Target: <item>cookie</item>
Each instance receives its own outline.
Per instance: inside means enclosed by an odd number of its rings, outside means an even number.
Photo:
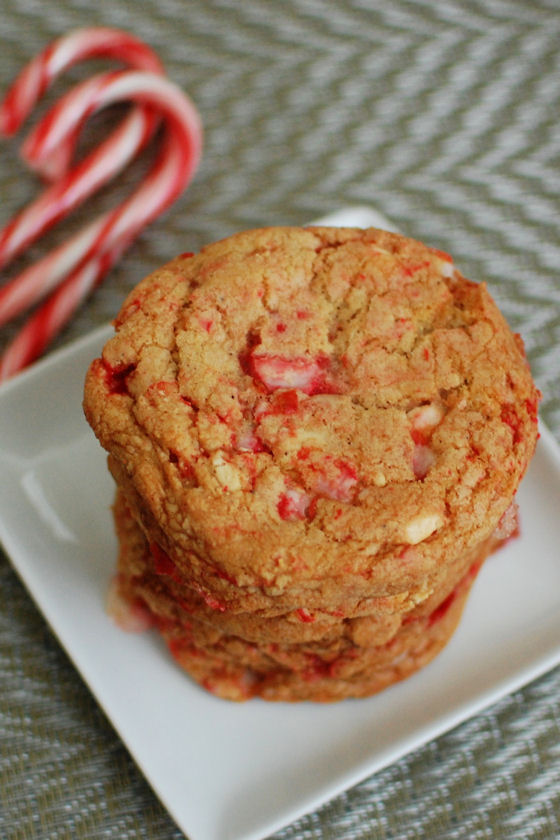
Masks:
[[[257,696],[270,700],[310,700],[327,702],[347,697],[366,696],[408,676],[431,660],[446,644],[458,623],[468,592],[486,555],[483,550],[462,577],[419,607],[405,614],[389,613],[353,619],[337,619],[336,624],[317,622],[309,615],[290,625],[289,618],[262,619],[254,614],[244,617],[212,612],[197,595],[182,588],[180,595],[172,591],[173,576],[153,555],[141,529],[132,516],[121,493],[117,495],[114,508],[116,529],[120,545],[118,572],[113,585],[110,609],[117,622],[127,630],[158,628],[176,661],[204,688],[225,699],[244,700]],[[264,638],[255,639],[255,623],[269,628]],[[290,633],[290,629],[299,627],[300,633]]]
[[[122,493],[118,492],[114,507],[114,516],[119,545],[118,571],[111,592],[110,613],[125,630],[142,630],[154,626],[161,632],[177,662],[202,686],[218,696],[233,700],[245,700],[256,695],[271,700],[313,700],[325,702],[348,697],[366,696],[408,676],[431,660],[446,645],[457,624],[469,590],[485,558],[514,534],[517,527],[516,511],[513,507],[500,527],[480,549],[478,555],[465,558],[468,565],[459,578],[448,578],[441,589],[417,607],[407,612],[389,611],[388,605],[375,614],[350,619],[328,614],[311,614],[303,610],[288,616],[265,618],[254,614],[242,615],[212,610],[196,592],[176,581],[175,570],[151,550],[141,528],[131,514]]]
[[[373,229],[271,228],[241,233],[207,247],[195,255],[182,255],[142,281],[127,298],[115,322],[115,334],[88,370],[84,395],[84,413],[109,457],[110,471],[155,560],[170,571],[169,597],[197,602],[193,621],[246,644],[267,644],[278,635],[288,644],[307,644],[327,633],[340,642],[342,622],[365,619],[372,626],[390,621],[408,639],[403,618],[442,598],[494,544],[536,445],[538,397],[519,338],[510,331],[484,285],[465,279],[446,254],[405,237]]]
[[[149,544],[141,528],[132,515],[122,492],[118,490],[114,506],[115,527],[119,542],[118,587],[122,598],[131,603],[141,604],[166,622],[180,625],[192,617],[223,634],[237,636],[245,641],[259,645],[279,642],[283,645],[310,643],[330,644],[333,640],[346,637],[359,646],[370,646],[389,641],[403,623],[430,614],[444,601],[473,566],[480,566],[483,560],[506,540],[516,528],[517,518],[514,510],[500,529],[495,531],[474,553],[470,552],[446,567],[437,587],[427,599],[413,607],[407,598],[370,599],[356,612],[346,615],[326,609],[312,611],[302,608],[271,617],[258,611],[240,613],[222,609],[189,585],[189,581],[179,577],[176,568],[166,556]]]

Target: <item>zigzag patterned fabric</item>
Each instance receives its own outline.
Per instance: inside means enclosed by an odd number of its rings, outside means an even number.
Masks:
[[[535,378],[543,393],[542,418],[560,436],[560,237],[560,4],[555,0],[281,0],[95,0],[96,22],[131,30],[151,44],[163,58],[167,72],[198,104],[205,127],[204,160],[186,195],[145,233],[56,343],[60,345],[113,318],[128,288],[175,253],[192,250],[239,229],[270,224],[301,224],[344,205],[371,204],[392,219],[402,231],[451,253],[465,275],[486,283],[512,326],[523,333]],[[182,837],[154,796],[45,625],[4,557],[0,561],[0,835],[9,839],[87,837],[178,840]],[[406,757],[274,836],[276,840],[322,840],[542,838],[560,837],[560,764],[559,760],[560,672],[554,671],[446,735]],[[7,84],[26,60],[58,33],[92,23],[92,5],[82,0],[42,3],[32,0],[4,0],[0,29],[0,83]],[[7,219],[35,193],[35,184],[14,165],[14,146],[1,148],[2,217]],[[61,237],[130,188],[145,165],[139,161],[112,187],[60,228]],[[92,139],[103,135],[112,115],[100,115],[92,126]],[[74,68],[69,79],[84,78],[90,68]],[[3,331],[2,344],[17,330],[16,323]],[[41,242],[30,256],[44,254]]]

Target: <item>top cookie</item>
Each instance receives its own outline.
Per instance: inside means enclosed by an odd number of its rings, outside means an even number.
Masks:
[[[182,255],[142,281],[127,298],[115,323],[116,333],[87,373],[84,410],[149,537],[196,589],[214,600],[217,609],[260,609],[272,613],[292,608],[353,609],[365,600],[397,596],[415,604],[428,597],[444,565],[487,538],[509,506],[535,447],[538,393],[532,381],[519,338],[510,331],[484,286],[463,278],[447,255],[405,237],[374,229],[270,228],[241,233],[209,246],[196,255]]]

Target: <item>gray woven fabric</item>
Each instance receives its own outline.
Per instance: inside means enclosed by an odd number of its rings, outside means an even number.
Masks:
[[[0,89],[50,39],[74,27],[96,23],[126,28],[149,42],[163,57],[169,75],[191,95],[200,110],[206,131],[203,165],[185,196],[138,241],[55,343],[58,347],[112,317],[130,286],[171,256],[245,227],[278,223],[302,223],[343,205],[373,204],[406,232],[452,253],[466,275],[487,281],[511,325],[523,333],[534,373],[543,394],[542,416],[560,438],[560,301],[558,220],[560,205],[560,7],[557,0],[448,0],[392,0],[387,2],[308,0],[96,0],[4,0],[0,23]],[[0,560],[0,837],[12,840],[35,838],[142,838],[169,840],[181,837],[46,626],[6,559]],[[278,833],[277,840],[355,840],[369,838],[552,838],[560,836],[560,673],[558,669]],[[35,193],[38,184],[17,161],[15,140],[0,148],[1,221],[5,221]],[[14,272],[130,190],[146,168],[141,160],[100,196],[17,262]],[[73,68],[54,93],[92,72],[92,65]],[[99,116],[90,129],[93,137],[102,136],[111,117]],[[2,345],[17,331],[17,322],[0,333]]]

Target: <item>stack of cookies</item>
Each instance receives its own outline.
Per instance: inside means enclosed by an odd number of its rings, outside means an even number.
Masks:
[[[157,626],[177,661],[206,689],[224,698],[329,701],[370,695],[424,666],[443,648],[458,623],[468,592],[485,557],[517,531],[515,493],[537,443],[537,397],[519,337],[512,334],[484,286],[464,279],[447,254],[385,231],[314,227],[250,230],[176,259],[141,282],[127,298],[115,322],[115,333],[87,373],[84,404],[86,416],[104,449],[117,487],[114,514],[120,549],[111,604],[124,623]]]

